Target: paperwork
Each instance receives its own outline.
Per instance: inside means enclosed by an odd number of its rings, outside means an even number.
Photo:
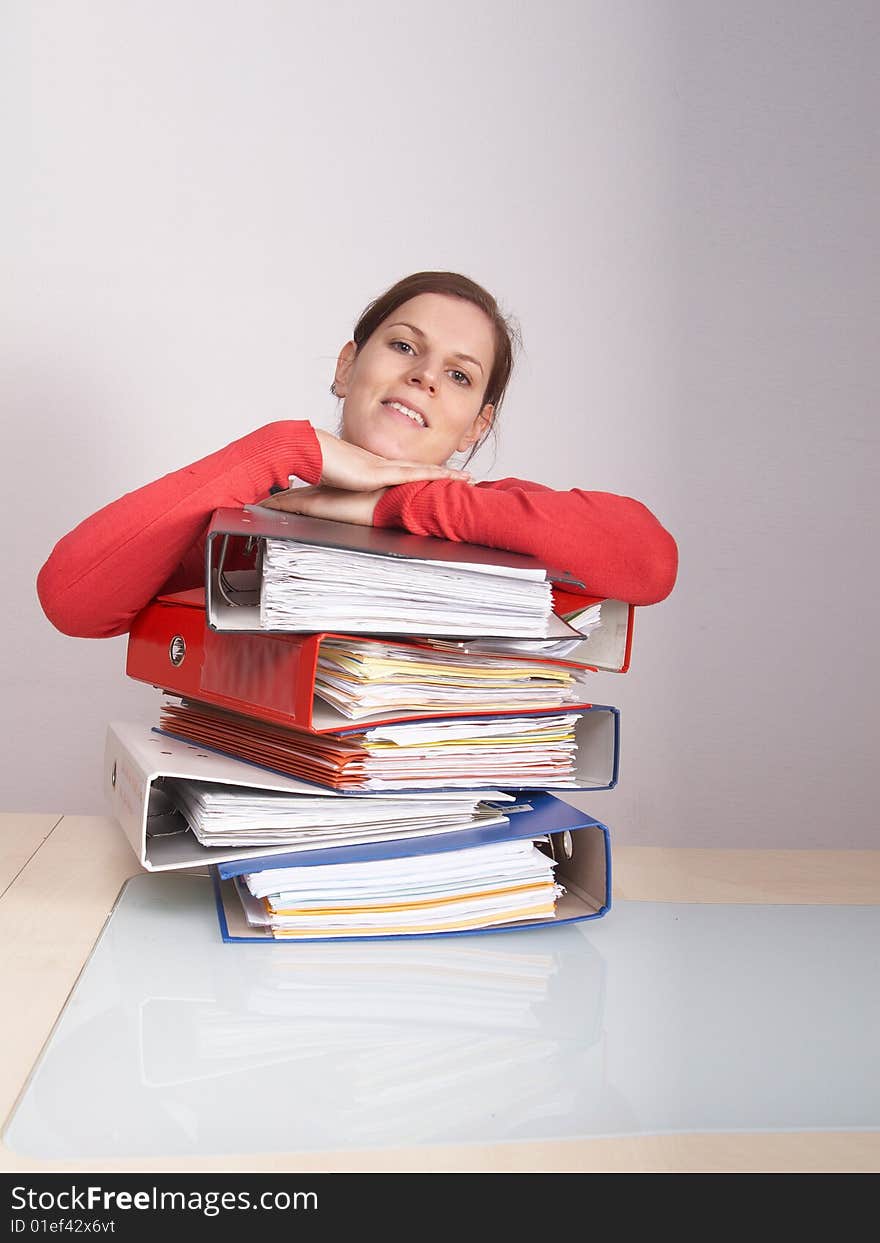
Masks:
[[[291,851],[350,845],[363,842],[399,840],[507,823],[507,817],[486,801],[513,802],[513,796],[497,791],[474,793],[453,791],[393,798],[373,797],[354,800],[327,793],[314,795],[289,794],[201,781],[167,778],[163,787],[202,846],[224,846],[287,845]]]
[[[260,625],[267,630],[333,630],[392,634],[502,636],[541,638],[547,634],[552,612],[552,591],[546,570],[486,564],[479,565],[382,555],[270,538],[264,541],[260,603]]]
[[[554,881],[555,860],[530,839],[519,839],[438,854],[321,866],[269,868],[237,878],[236,886],[248,921],[253,927],[268,927],[275,938],[393,936],[471,930],[506,923],[554,918],[556,898],[564,891]]]
[[[333,637],[320,643],[314,693],[353,721],[377,713],[454,710],[491,711],[503,703],[505,711],[536,711],[555,708],[587,699],[582,670],[574,666],[546,660],[505,658],[497,653],[484,654],[475,646],[468,649],[460,645],[416,646],[390,642],[360,642]]]
[[[159,723],[169,734],[213,748],[252,763],[339,790],[360,791],[388,791],[489,786],[532,788],[575,786],[574,766],[576,757],[575,726],[579,718],[577,713],[491,718],[457,718],[374,726],[343,735],[320,735],[276,725],[187,700],[164,704]]]

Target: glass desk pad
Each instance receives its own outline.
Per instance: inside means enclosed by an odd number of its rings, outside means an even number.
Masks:
[[[616,901],[607,917],[586,924],[466,937],[358,943],[231,945],[221,943],[210,881],[204,876],[139,875],[127,883],[29,1079],[3,1137],[13,1152],[42,1159],[247,1154],[695,1132],[880,1129],[880,997],[877,989],[880,906],[715,905]]]

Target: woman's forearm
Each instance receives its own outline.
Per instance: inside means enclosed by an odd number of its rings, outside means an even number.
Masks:
[[[555,568],[568,571],[583,582],[587,595],[618,599],[640,606],[662,601],[673,589],[677,572],[678,556],[676,542],[645,505],[631,498],[610,493],[574,490],[559,492],[523,480],[507,479],[472,486],[450,481],[408,484],[389,489],[377,505],[373,525],[400,527],[413,533],[481,544],[538,557]]]
[[[201,585],[204,580],[203,552],[205,531],[214,509],[250,504],[265,497],[273,486],[287,487],[290,474],[314,484],[321,480],[321,450],[315,432],[307,421],[282,421],[268,424],[212,454],[125,495],[89,517],[59,541],[40,572],[36,587],[46,616],[63,633],[80,637],[107,637],[127,632],[135,615],[160,591]]]

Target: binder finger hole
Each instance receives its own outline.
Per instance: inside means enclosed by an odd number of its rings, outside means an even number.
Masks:
[[[169,646],[169,659],[173,667],[179,667],[184,661],[186,654],[186,644],[183,636],[178,634],[173,637]]]

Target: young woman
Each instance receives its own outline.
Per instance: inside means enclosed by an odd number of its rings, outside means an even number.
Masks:
[[[255,503],[340,521],[387,527],[535,555],[583,580],[588,595],[646,605],[661,601],[672,591],[677,571],[677,547],[672,537],[641,502],[609,493],[580,490],[557,492],[538,484],[511,478],[474,484],[467,471],[446,465],[456,453],[474,454],[496,422],[512,367],[511,333],[492,295],[457,273],[424,271],[398,282],[368,306],[338,358],[332,392],[343,401],[340,436],[314,429],[306,420],[269,423],[213,454],[126,495],[85,520],[58,543],[38,576],[38,595],[48,619],[66,635],[107,638],[127,632],[135,615],[157,594],[200,586],[204,580],[204,535],[213,510]],[[576,595],[559,593],[559,612],[577,607]],[[309,486],[290,488],[292,476]]]

